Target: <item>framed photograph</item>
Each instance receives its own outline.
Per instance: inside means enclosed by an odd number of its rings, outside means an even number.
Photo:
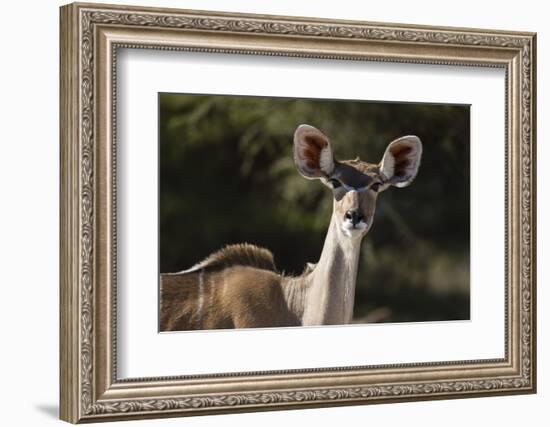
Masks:
[[[536,330],[535,33],[421,26],[72,3],[61,8],[61,168],[60,417],[72,423],[297,408],[528,393],[536,391]]]

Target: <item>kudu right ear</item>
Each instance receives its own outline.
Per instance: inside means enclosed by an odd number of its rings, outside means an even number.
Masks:
[[[380,169],[389,184],[399,187],[404,187],[409,185],[413,181],[417,174],[421,159],[422,151],[422,145],[421,140],[416,136],[410,135],[399,138],[390,143],[387,148],[380,164]]]
[[[334,170],[334,160],[332,148],[329,140],[327,136],[313,126],[302,124],[296,130],[294,136],[294,158],[295,164],[300,174],[306,178],[311,179],[325,178],[331,175]]]

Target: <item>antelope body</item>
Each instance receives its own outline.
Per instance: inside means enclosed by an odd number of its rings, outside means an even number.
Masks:
[[[371,227],[378,194],[391,186],[404,187],[410,184],[417,174],[422,151],[421,141],[415,136],[406,136],[389,143],[380,163],[372,164],[357,160],[335,161],[330,140],[320,130],[308,125],[300,125],[294,133],[294,160],[299,173],[307,179],[317,179],[333,190],[333,212],[322,252],[317,265],[309,264],[300,276],[290,277],[277,273],[271,251],[248,244],[227,246],[188,270],[176,273],[160,274],[160,331],[204,329],[274,327],[350,323],[353,315],[355,287],[361,241]]]

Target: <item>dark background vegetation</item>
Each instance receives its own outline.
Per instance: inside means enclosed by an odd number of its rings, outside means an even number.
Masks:
[[[372,163],[379,162],[388,143],[403,135],[414,134],[422,139],[424,151],[419,173],[412,185],[404,189],[390,188],[379,197],[373,227],[363,241],[357,282],[354,322],[394,322],[469,319],[469,106],[249,97],[160,94],[160,272],[185,270],[228,243],[250,242],[267,248],[273,252],[278,269],[288,274],[300,274],[307,262],[318,262],[332,210],[332,192],[319,182],[306,180],[295,169],[292,156],[293,130],[303,122],[321,129],[330,137],[337,159],[359,158]]]

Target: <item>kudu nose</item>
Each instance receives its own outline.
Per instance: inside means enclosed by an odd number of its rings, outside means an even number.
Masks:
[[[364,219],[362,214],[357,210],[355,209],[351,209],[353,210],[348,210],[345,214],[345,219],[350,220],[354,226],[360,222]]]

